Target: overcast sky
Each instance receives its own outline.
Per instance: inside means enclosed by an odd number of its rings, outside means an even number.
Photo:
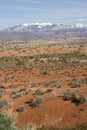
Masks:
[[[0,30],[8,27],[20,24],[26,23],[43,22],[63,23],[68,23],[73,21],[78,22],[87,22],[86,20],[87,18],[87,0],[0,0]]]

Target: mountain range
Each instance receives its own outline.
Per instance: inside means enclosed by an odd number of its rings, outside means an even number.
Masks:
[[[67,24],[55,23],[56,24],[52,23],[33,23],[27,24],[29,23],[25,23],[23,24],[11,27],[8,28],[0,31],[0,39],[3,40],[15,40],[20,39],[24,40],[35,39],[48,39],[60,37],[87,37],[87,26],[82,24],[83,23],[70,24],[72,25]]]

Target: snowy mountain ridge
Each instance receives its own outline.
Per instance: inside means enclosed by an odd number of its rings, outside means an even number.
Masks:
[[[23,24],[11,27],[8,28],[1,31],[2,32],[22,32],[37,31],[51,31],[65,29],[81,28],[83,28],[87,27],[81,23],[73,24],[70,25],[68,24],[54,23],[56,24],[52,23],[32,23],[28,24],[30,23],[25,23]]]

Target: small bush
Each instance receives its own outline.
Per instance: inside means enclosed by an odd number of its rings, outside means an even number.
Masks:
[[[29,125],[23,127],[22,130],[37,130],[37,129],[33,124],[29,124]]]
[[[39,75],[47,75],[47,71],[43,71],[39,73],[41,74]]]
[[[78,92],[67,90],[65,91],[63,91],[63,98],[64,100],[68,100],[78,105],[83,104],[85,101],[86,103],[86,97],[85,99],[84,95],[82,95],[78,96],[77,93]]]
[[[48,93],[53,91],[53,89],[49,89],[51,88],[47,89],[48,90],[44,93]]]
[[[30,106],[34,108],[34,107],[38,107],[42,102],[42,98],[37,97],[39,98],[34,98],[28,99],[30,100],[26,103],[29,103]]]
[[[2,99],[1,101],[0,99],[0,108],[6,107],[8,104],[6,100]]]
[[[55,88],[61,88],[63,86],[59,85]]]
[[[11,93],[11,97],[16,99],[17,98],[21,97],[28,94],[28,90],[27,92],[26,88],[21,88],[21,89],[14,91]]]
[[[83,78],[85,79],[82,79],[82,83],[85,84],[87,84],[87,78]]]
[[[44,93],[44,92],[38,89],[35,91],[37,95],[43,95]]]
[[[36,87],[36,85],[37,84],[33,83],[32,82],[31,87]]]
[[[21,93],[17,93],[13,95],[12,94],[12,98],[16,99],[17,98],[21,97]]]
[[[19,106],[16,110],[18,112],[23,112],[24,111],[24,107],[23,106]]]
[[[19,92],[26,91],[26,88],[20,88]]]
[[[32,98],[31,98],[26,102],[28,103],[32,103],[34,99]]]
[[[0,89],[1,88],[5,89],[5,85],[4,87],[1,83],[0,85]]]
[[[78,99],[79,100],[78,104],[82,104],[87,101],[84,95],[80,95]]]
[[[72,87],[70,88],[76,88],[81,87],[80,83],[75,79],[72,79],[72,80],[69,85]]]
[[[15,86],[11,84],[10,86],[9,84],[9,88],[13,88],[11,89],[15,88]]]

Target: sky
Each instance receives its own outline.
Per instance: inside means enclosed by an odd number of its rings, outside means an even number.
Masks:
[[[60,23],[64,23],[81,22],[86,23],[87,21],[87,0],[0,0],[0,30],[13,26],[22,24],[26,23],[45,22]]]

